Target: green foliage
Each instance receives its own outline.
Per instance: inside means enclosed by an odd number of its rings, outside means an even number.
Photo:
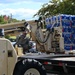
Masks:
[[[9,16],[6,16],[9,18],[6,20],[4,20],[4,15],[0,15],[0,22],[1,26],[3,24],[14,22],[18,22],[21,21],[13,18],[11,20]]]
[[[22,19],[22,21],[27,21],[24,19]]]
[[[5,24],[6,22],[4,20],[2,14],[0,17],[0,24]]]
[[[12,22],[18,22],[20,21],[16,19],[12,19]]]
[[[38,15],[39,16],[41,15],[44,16],[42,15],[46,16],[50,16],[58,14],[70,14],[75,15],[75,0],[51,0],[47,3],[45,5],[44,3],[42,7],[34,16]]]
[[[10,37],[10,35],[5,35],[5,38],[9,39]]]

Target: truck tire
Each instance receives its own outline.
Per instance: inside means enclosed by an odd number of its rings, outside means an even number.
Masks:
[[[26,59],[16,65],[13,75],[46,75],[46,71],[42,64],[39,62],[35,60],[30,59]]]

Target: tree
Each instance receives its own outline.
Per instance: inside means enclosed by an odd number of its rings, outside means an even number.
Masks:
[[[62,0],[64,1],[59,4],[58,10],[60,10],[60,13],[65,14],[70,14],[75,15],[75,0]]]
[[[2,15],[0,17],[0,24],[3,24],[7,22],[4,22],[4,19]]]
[[[12,21],[9,16],[4,15],[0,15],[0,24],[4,24],[14,22],[18,22],[21,21],[13,18],[12,17]]]
[[[12,22],[18,22],[20,21],[16,19],[12,19]]]
[[[50,16],[58,14],[70,14],[75,15],[75,0],[52,0],[47,3],[45,5],[44,3],[41,9],[39,9],[39,10],[34,16],[38,15],[39,16],[44,16],[42,15],[46,16]]]

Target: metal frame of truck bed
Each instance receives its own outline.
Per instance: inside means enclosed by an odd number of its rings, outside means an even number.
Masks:
[[[44,53],[40,54],[34,53],[36,54],[30,54],[19,57],[17,58],[20,60],[29,59],[36,60],[43,64],[43,65],[48,73],[57,74],[62,75],[66,74],[64,75],[74,75],[75,73],[75,55],[73,54],[74,55],[70,54],[46,54]]]

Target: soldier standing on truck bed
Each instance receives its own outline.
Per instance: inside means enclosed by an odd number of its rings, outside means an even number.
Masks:
[[[25,27],[23,33],[17,37],[16,42],[15,46],[16,44],[19,48],[20,45],[23,49],[23,54],[25,54],[25,52],[29,52],[28,51],[31,47],[30,43],[29,45],[30,38],[28,36],[27,38],[27,33],[28,35],[29,31],[26,27],[29,25],[27,24],[29,23],[25,22]]]

